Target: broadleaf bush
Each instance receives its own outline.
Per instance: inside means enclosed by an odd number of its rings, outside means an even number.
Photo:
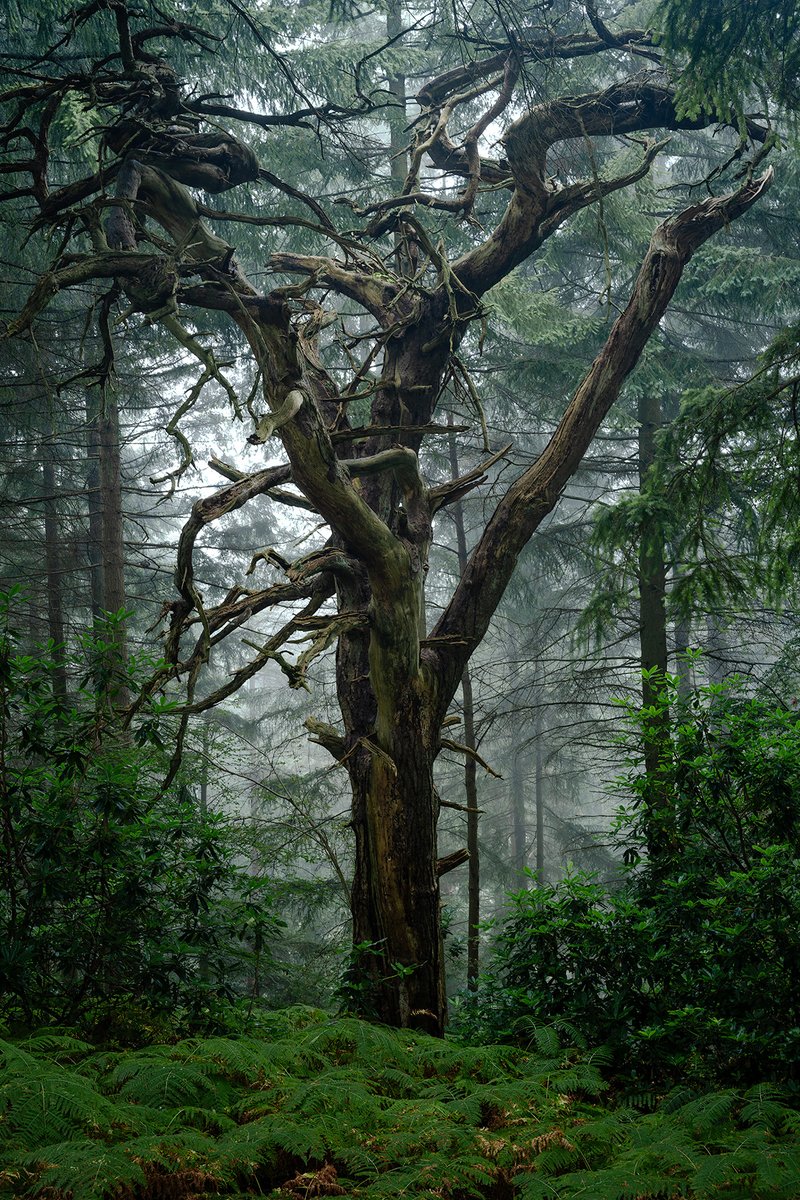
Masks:
[[[241,864],[243,841],[240,825],[221,812],[201,811],[186,772],[165,792],[161,785],[167,763],[163,746],[170,738],[170,706],[157,702],[144,705],[131,728],[122,727],[113,704],[114,689],[122,685],[131,695],[144,669],[155,667],[132,656],[115,658],[113,629],[98,629],[65,657],[62,648],[50,645],[23,653],[14,625],[19,598],[9,594],[0,604],[0,1018],[20,1031],[50,1023],[129,1043],[162,1037],[171,1029],[213,1027],[215,1010],[244,991],[256,957],[263,973],[279,930],[270,881],[248,873]],[[59,670],[71,681],[66,697],[53,686]]]
[[[638,736],[663,736],[657,811],[653,803],[653,781],[644,775],[634,752],[622,785],[633,800],[618,818],[617,831],[628,864],[611,884],[577,872],[550,886],[530,886],[511,895],[506,918],[495,926],[492,960],[476,994],[462,1002],[456,1026],[465,1037],[520,1039],[536,1026],[567,1023],[589,1044],[609,1046],[615,1068],[635,1084],[691,1082],[700,1085],[749,1085],[762,1078],[796,1084],[800,1070],[800,716],[756,698],[743,698],[738,685],[702,689],[686,701],[679,699],[676,680],[667,680],[657,709],[630,713]],[[646,857],[655,825],[660,850]],[[670,736],[663,738],[665,713]]]

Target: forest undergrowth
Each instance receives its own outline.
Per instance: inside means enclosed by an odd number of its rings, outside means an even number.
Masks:
[[[219,1196],[396,1198],[526,1200],[583,1197],[595,1200],[727,1197],[736,1200],[797,1197],[800,1193],[800,1117],[780,1088],[764,1086],[697,1095],[683,1088],[661,1096],[622,1097],[603,1080],[603,1054],[564,1046],[553,1029],[540,1028],[529,1047],[469,1046],[299,1007],[260,1017],[257,1035],[186,1040],[136,1049],[102,1049],[68,1035],[51,1032],[0,1043],[0,1196],[76,1200],[159,1200]]]
[[[241,840],[223,814],[195,813],[188,784],[162,796],[158,783],[165,712],[145,712],[131,739],[116,737],[86,686],[69,707],[52,700],[50,658],[20,654],[10,637],[0,658],[4,907],[0,914],[0,1200],[197,1200],[213,1196],[409,1198],[436,1200],[623,1200],[796,1200],[800,1193],[796,955],[800,746],[798,716],[727,689],[701,689],[681,707],[664,681],[673,730],[662,776],[671,793],[672,855],[625,869],[614,892],[578,874],[512,895],[477,990],[454,1004],[450,1038],[434,1038],[304,1006],[274,1011],[253,983],[275,973],[281,925],[268,880],[240,868]],[[619,837],[640,846],[652,820],[634,750],[622,786],[635,805],[619,817]],[[85,678],[109,661],[109,641],[86,643]]]

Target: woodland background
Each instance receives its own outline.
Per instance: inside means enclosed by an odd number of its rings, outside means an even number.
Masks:
[[[798,215],[797,120],[800,10],[778,0],[507,4],[206,3],[195,6],[95,2],[70,11],[48,2],[36,10],[9,1],[0,15],[3,118],[1,418],[0,891],[0,1195],[85,1198],[232,1195],[484,1197],[788,1197],[800,1194],[797,1087],[800,1052],[800,728],[798,724]],[[405,954],[385,912],[358,916],[384,870],[359,830],[359,776],[421,744],[400,708],[389,743],[381,734],[382,688],[370,658],[377,733],[342,684],[343,662],[361,660],[368,565],[373,641],[378,575],[293,445],[291,398],[223,309],[197,300],[233,241],[243,279],[292,310],[311,376],[335,380],[339,415],[317,396],[332,450],[397,542],[412,543],[419,478],[430,505],[421,636],[439,629],[511,484],[538,465],[592,361],[601,361],[661,221],[739,195],[695,254],[607,417],[531,537],[462,673],[426,769],[435,803],[429,943],[448,993],[413,1007],[421,955]],[[611,109],[623,75],[637,104],[660,88],[670,118],[552,138],[546,164],[551,198],[584,187],[587,201],[468,307],[453,269],[500,229],[510,186],[500,138],[534,106],[577,95]],[[402,307],[415,290],[443,301],[445,334],[416,360],[443,358],[435,404],[418,432],[405,395],[387,402],[386,362],[420,317]],[[192,244],[125,182],[134,155],[162,180],[176,178],[214,232]],[[151,283],[124,273],[143,255],[194,269],[154,303]],[[437,139],[414,177],[414,154],[447,107],[467,157]],[[245,181],[216,186],[220,147],[239,154]],[[151,101],[179,80],[182,107],[164,117]],[[330,268],[341,261],[372,273],[361,291]],[[496,57],[494,90],[464,88]],[[469,131],[481,123],[479,172],[471,167]],[[390,469],[354,465],[392,454]],[[396,449],[416,453],[415,475]]]

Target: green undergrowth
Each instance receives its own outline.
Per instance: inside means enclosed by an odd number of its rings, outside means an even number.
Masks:
[[[551,1030],[539,1030],[532,1048],[466,1046],[294,1008],[267,1018],[257,1037],[197,1039],[133,1050],[102,1050],[60,1032],[0,1043],[0,1196],[74,1200],[162,1200],[219,1196],[305,1197],[341,1195],[367,1200],[398,1197],[501,1200],[580,1197],[590,1200],[722,1197],[745,1200],[800,1196],[800,1117],[774,1088],[654,1098],[651,1105],[622,1103],[604,1088],[601,1055],[564,1048]]]

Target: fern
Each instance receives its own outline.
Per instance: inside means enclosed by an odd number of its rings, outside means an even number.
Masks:
[[[200,1060],[188,1060],[173,1052],[167,1055],[141,1051],[132,1054],[124,1055],[110,1073],[105,1085],[124,1100],[154,1108],[176,1108],[186,1104],[195,1104],[202,1100],[211,1101],[217,1093],[218,1086],[213,1078],[216,1068],[216,1063]]]
[[[762,1084],[749,1090],[745,1096],[745,1103],[741,1110],[740,1117],[744,1123],[761,1127],[777,1132],[786,1127],[787,1123],[793,1127],[792,1117],[796,1119],[797,1115],[788,1111],[785,1104],[785,1089],[766,1084]]]
[[[45,1197],[50,1200],[156,1200],[169,1196],[270,1194],[277,1200],[314,1194],[351,1196],[354,1200],[482,1200],[674,1199],[787,1200],[800,1194],[800,1118],[778,1089],[762,1085],[741,1096],[731,1091],[702,1096],[679,1091],[651,1110],[601,1104],[600,1056],[562,1046],[563,1029],[532,1030],[532,1048],[470,1047],[364,1024],[349,1017],[338,1022],[310,1009],[277,1014],[264,1038],[194,1040],[132,1052],[97,1052],[66,1034],[43,1034],[18,1044],[0,1041],[0,1198]]]
[[[27,1038],[17,1048],[35,1056],[46,1056],[48,1060],[74,1062],[79,1061],[94,1052],[94,1047],[89,1043],[75,1037],[68,1033],[60,1033],[56,1031],[46,1031]]]
[[[34,1194],[45,1192],[69,1195],[74,1200],[102,1200],[113,1190],[143,1186],[147,1182],[144,1170],[122,1149],[96,1142],[66,1141],[40,1148],[34,1153],[23,1156],[20,1162],[25,1172],[35,1177]]]
[[[12,1145],[28,1150],[39,1146],[71,1139],[109,1135],[119,1117],[118,1110],[112,1102],[98,1093],[90,1081],[58,1065],[34,1064],[30,1069],[5,1072],[0,1080],[0,1110],[3,1114],[3,1139]]]
[[[737,1097],[733,1090],[724,1091],[700,1097],[688,1103],[677,1111],[682,1123],[690,1125],[697,1136],[703,1136],[711,1134],[723,1124],[724,1120],[730,1113]]]

